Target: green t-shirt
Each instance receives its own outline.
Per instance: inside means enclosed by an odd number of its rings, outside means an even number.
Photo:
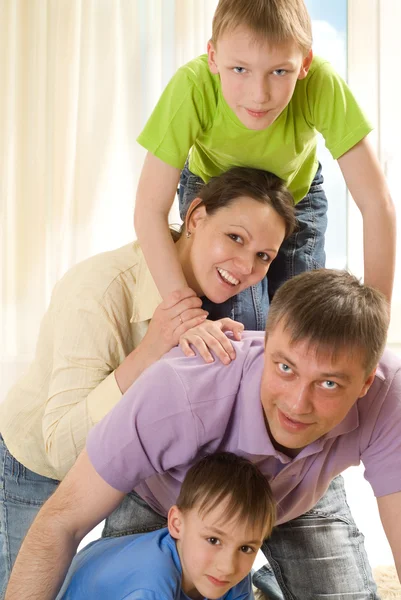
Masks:
[[[165,162],[181,170],[190,151],[189,169],[206,181],[234,166],[247,166],[271,171],[285,180],[296,201],[300,201],[307,193],[317,169],[317,132],[321,133],[333,158],[337,159],[365,137],[372,129],[347,85],[326,60],[315,56],[306,78],[297,81],[293,96],[285,109],[267,129],[260,131],[247,129],[228,106],[222,95],[219,75],[211,74],[205,54],[181,67],[171,79],[137,141],[150,152]]]

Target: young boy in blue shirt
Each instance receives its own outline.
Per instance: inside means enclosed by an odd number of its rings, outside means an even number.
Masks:
[[[212,37],[207,46],[207,55],[196,58],[179,69],[166,88],[138,140],[148,151],[139,183],[135,209],[135,227],[149,267],[162,296],[186,285],[168,229],[167,217],[180,179],[181,211],[183,215],[199,184],[235,165],[250,166],[271,171],[285,180],[297,203],[297,212],[300,228],[283,246],[268,276],[270,297],[283,281],[303,271],[325,266],[324,241],[327,205],[316,148],[317,131],[321,133],[331,154],[338,162],[347,185],[363,216],[365,281],[391,298],[395,258],[395,212],[385,179],[377,159],[366,137],[371,128],[348,87],[326,60],[313,56],[310,19],[303,0],[261,0],[250,2],[239,0],[220,0],[213,19]],[[244,323],[247,329],[262,329],[268,305],[267,281],[256,290],[250,290],[233,299],[213,317],[229,316]]]
[[[75,558],[58,597],[59,600],[87,599],[106,600],[169,600],[205,599],[244,600],[253,598],[250,571],[256,555],[264,540],[270,535],[275,519],[275,508],[269,484],[257,467],[246,459],[231,453],[225,452],[206,456],[189,470],[183,482],[177,502],[168,513],[167,528],[142,534],[97,540],[82,550]]]

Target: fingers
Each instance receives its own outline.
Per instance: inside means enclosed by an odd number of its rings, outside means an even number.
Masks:
[[[212,353],[224,364],[229,364],[235,357],[235,351],[232,343],[221,330],[221,323],[209,321],[205,321],[204,323],[188,331],[180,337],[180,345],[183,340],[187,341],[187,345],[184,344],[186,351],[189,343],[193,346],[207,363],[213,362],[214,359]]]
[[[241,334],[244,330],[244,325],[241,323],[229,318],[223,318],[215,323],[220,323],[222,332],[231,331],[235,340],[240,341],[241,339]]]
[[[179,343],[179,345],[185,356],[189,357],[194,356],[197,354],[192,350],[188,341],[183,337],[181,337]]]
[[[199,323],[192,324],[193,320],[199,317],[203,317],[203,321],[207,319],[209,313],[201,308],[191,308],[184,310],[175,317],[173,317],[173,322],[176,328],[184,325],[184,327],[179,333],[181,335],[189,329],[193,327]]]

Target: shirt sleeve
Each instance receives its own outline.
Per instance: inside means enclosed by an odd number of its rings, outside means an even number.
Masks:
[[[376,497],[382,496],[401,491],[401,370],[398,369],[389,387],[385,398],[377,409],[378,402],[372,402],[369,418],[375,419],[374,428],[368,444],[361,454],[361,459],[365,467],[365,477],[372,487]]]
[[[89,458],[98,474],[110,485],[120,491],[127,493],[144,480],[157,473],[161,474],[177,466],[188,463],[196,455],[199,445],[195,422],[185,388],[177,374],[166,360],[162,360],[149,367],[127,391],[112,411],[88,433],[87,450]]]
[[[363,139],[373,128],[362,111],[347,84],[327,61],[323,61],[310,75],[306,84],[306,95],[308,106],[310,123],[323,135],[327,147],[334,159],[337,159]]]
[[[191,71],[187,65],[180,68],[170,81],[161,96],[145,127],[137,139],[138,143],[154,155],[175,168],[182,169],[188,156],[189,151],[201,130],[205,126],[204,105],[201,90],[194,82]]]
[[[60,479],[64,477],[84,447],[88,432],[122,397],[113,373],[121,361],[121,351],[112,323],[104,306],[89,293],[69,298],[59,310],[55,310],[51,316],[54,322],[52,369],[49,383],[48,396],[42,421],[42,425],[45,448],[49,461]],[[57,292],[63,294],[62,286]]]

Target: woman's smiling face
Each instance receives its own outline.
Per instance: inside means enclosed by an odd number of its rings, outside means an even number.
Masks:
[[[221,303],[263,279],[277,254],[285,235],[285,223],[282,217],[269,205],[246,196],[242,196],[235,199],[227,206],[221,208],[209,216],[204,206],[199,206],[192,211],[186,228],[191,234],[189,239],[184,236],[177,243],[181,263],[189,286],[200,295],[204,295],[214,303]]]

